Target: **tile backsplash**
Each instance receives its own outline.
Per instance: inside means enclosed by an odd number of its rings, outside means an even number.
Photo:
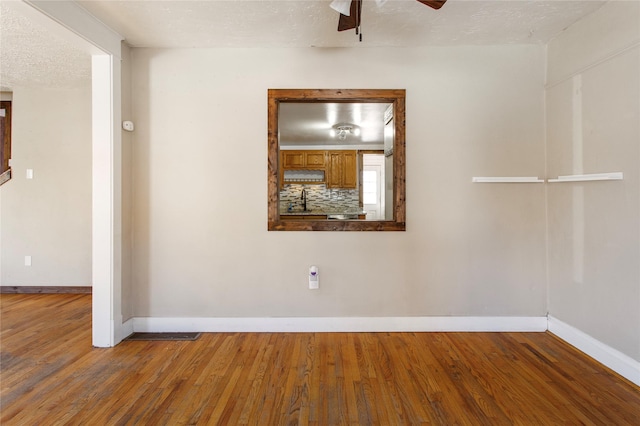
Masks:
[[[359,195],[357,189],[328,189],[325,184],[314,184],[310,185],[296,184],[285,184],[283,188],[280,192],[280,213],[287,212],[290,204],[293,206],[293,211],[302,211],[302,204],[301,195],[303,187],[307,192],[307,209],[310,210],[324,212],[355,212],[361,210],[359,206]]]

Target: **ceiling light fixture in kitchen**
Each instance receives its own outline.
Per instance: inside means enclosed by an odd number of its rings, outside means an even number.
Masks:
[[[332,127],[331,131],[331,135],[336,138],[340,140],[345,140],[348,134],[352,134],[356,136],[360,136],[360,128],[355,125],[347,123],[338,123]]]

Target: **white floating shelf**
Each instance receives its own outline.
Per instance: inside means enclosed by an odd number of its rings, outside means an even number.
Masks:
[[[548,179],[548,182],[553,183],[568,182],[591,181],[623,180],[623,172],[612,172],[610,173],[584,174],[580,175],[572,175],[560,176],[556,179]]]
[[[544,180],[537,177],[473,177],[472,180],[473,183],[544,183]]]

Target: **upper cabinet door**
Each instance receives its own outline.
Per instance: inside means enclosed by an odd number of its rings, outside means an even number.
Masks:
[[[353,189],[357,187],[357,178],[358,174],[357,167],[357,158],[356,151],[329,151],[329,161],[327,186],[330,188],[336,188]]]
[[[357,156],[355,151],[348,151],[343,153],[343,158],[342,162],[343,166],[343,172],[342,179],[343,177],[342,188],[357,188],[357,179],[358,175],[357,168]]]
[[[282,151],[282,160],[284,169],[324,169],[326,162],[326,151],[316,151],[290,150]]]
[[[311,167],[325,167],[326,161],[325,159],[326,155],[326,151],[308,151],[305,155],[306,166]]]
[[[298,168],[302,168],[305,166],[304,159],[304,153],[300,151],[283,151],[282,154],[283,168],[287,169]]]
[[[327,181],[327,188],[340,188],[342,183],[342,155],[340,151],[329,151],[329,163]]]

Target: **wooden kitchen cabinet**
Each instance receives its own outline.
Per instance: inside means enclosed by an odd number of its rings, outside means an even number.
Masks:
[[[348,151],[343,154],[343,188],[357,188],[357,178],[358,174],[357,165],[357,156],[355,151]]]
[[[356,189],[358,183],[357,154],[355,150],[338,150],[334,151],[314,150],[283,150],[281,153],[281,183],[287,182],[284,178],[284,171],[289,170],[321,170],[325,172],[326,184],[328,188]],[[306,182],[299,181],[298,183],[320,183],[316,180],[312,181]]]
[[[327,176],[327,188],[339,188],[342,182],[342,156],[339,151],[334,151],[329,153],[329,160]]]
[[[323,150],[284,150],[280,152],[280,181],[281,189],[286,183],[307,184],[321,184],[326,182],[327,151]]]
[[[285,169],[324,169],[326,165],[326,151],[321,151],[311,150],[307,151],[301,150],[286,150],[282,151],[282,167]]]
[[[305,163],[307,168],[320,167],[324,168],[326,164],[326,151],[306,151],[305,154]]]
[[[304,153],[301,151],[282,151],[282,167],[285,169],[289,169],[304,168]]]
[[[327,188],[340,188],[353,189],[357,187],[357,178],[358,174],[357,169],[357,158],[356,151],[328,151],[328,158],[327,183]]]

